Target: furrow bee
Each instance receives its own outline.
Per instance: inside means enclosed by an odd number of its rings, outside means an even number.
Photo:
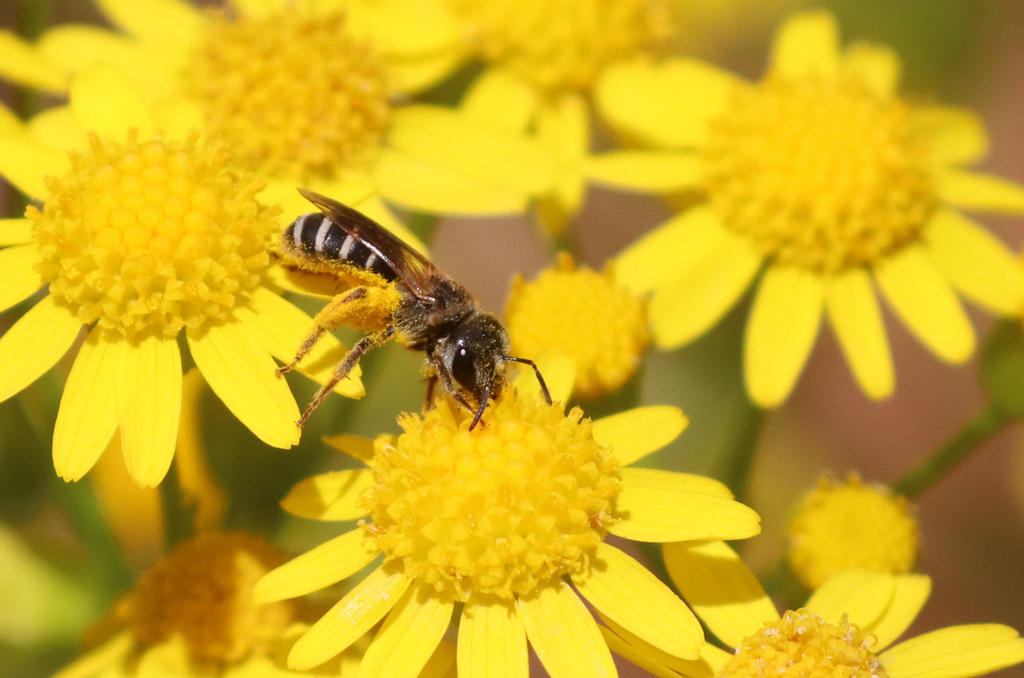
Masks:
[[[299,192],[322,212],[301,215],[282,234],[277,253],[285,266],[335,277],[348,286],[315,316],[313,329],[299,348],[292,362],[278,370],[279,376],[291,371],[306,356],[325,332],[344,325],[368,331],[336,366],[331,379],[319,389],[297,423],[301,426],[340,381],[346,378],[364,354],[394,339],[409,349],[425,352],[425,372],[428,376],[427,405],[431,402],[435,383],[439,381],[446,392],[463,407],[474,414],[470,429],[478,425],[490,398],[498,396],[506,381],[506,362],[518,362],[532,367],[548,404],[552,399],[538,367],[532,360],[509,355],[510,342],[505,328],[495,316],[482,310],[473,295],[426,258],[380,225],[354,209],[319,194],[299,188]]]

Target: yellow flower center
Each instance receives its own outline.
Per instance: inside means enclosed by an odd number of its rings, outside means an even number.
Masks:
[[[471,413],[452,409],[446,400],[424,415],[406,415],[399,421],[405,432],[396,438],[379,437],[371,466],[375,483],[363,498],[373,520],[368,529],[388,561],[399,561],[407,574],[460,601],[474,594],[491,594],[507,599],[530,592],[540,583],[587,568],[590,554],[614,520],[614,501],[620,489],[616,460],[591,436],[591,424],[577,407],[565,416],[560,405],[550,406],[537,397],[518,398],[510,387],[489,405],[479,427],[470,432]]]
[[[821,479],[817,488],[802,501],[789,526],[789,562],[795,574],[809,588],[816,588],[834,575],[848,569],[859,568],[875,572],[901,574],[910,571],[916,562],[919,551],[919,526],[905,497],[895,495],[886,487],[878,485],[865,486],[856,474],[852,474],[845,483]]]
[[[71,154],[72,170],[62,178],[47,177],[48,196],[42,211],[29,207],[25,214],[35,222],[35,235],[42,251],[38,271],[56,299],[70,305],[84,324],[96,322],[105,328],[116,328],[128,336],[149,329],[172,337],[185,326],[196,327],[209,320],[223,319],[235,305],[261,282],[261,272],[268,264],[267,245],[280,210],[259,206],[254,197],[264,186],[256,177],[229,172],[223,148],[200,143],[195,134],[184,142],[150,139],[141,142],[133,131],[125,144],[101,140],[91,133],[89,151]]]
[[[898,100],[881,100],[856,79],[829,81],[790,81],[770,77],[759,85],[739,90],[728,113],[714,123],[702,155],[706,164],[705,187],[727,226],[752,238],[766,256],[784,264],[793,264],[820,273],[831,273],[858,266],[872,264],[917,237],[936,200],[926,168],[924,142],[911,133],[908,123],[909,106]]]
[[[469,37],[484,58],[507,66],[524,78],[549,91],[588,89],[605,66],[612,62],[648,52],[672,36],[673,30],[668,1],[663,0],[452,0],[466,22]]]
[[[368,47],[347,34],[342,14],[309,16],[288,6],[281,13],[258,19],[242,19],[236,22],[216,17],[186,76],[190,90],[203,107],[210,134],[223,137],[235,154],[265,173],[281,173],[297,179],[335,175],[338,170],[366,159],[385,130],[390,111],[382,69]]]
[[[218,669],[238,662],[255,652],[269,651],[273,642],[279,640],[295,616],[292,602],[252,603],[252,591],[255,584],[265,573],[284,562],[284,558],[276,552],[262,539],[243,533],[206,533],[179,545],[143,575],[136,587],[131,625],[136,641],[147,648],[179,634],[187,645],[192,662],[197,668]]]
[[[506,323],[515,355],[538,356],[548,352],[555,352],[572,357],[578,370],[574,393],[580,398],[593,398],[618,389],[635,373],[648,342],[645,303],[615,283],[610,274],[600,274],[588,268],[575,268],[571,257],[562,253],[556,266],[541,273],[534,281],[526,283],[521,276],[516,278],[505,310]]]
[[[805,609],[787,612],[781,620],[766,623],[764,628],[747,637],[731,658],[718,672],[717,678],[786,678],[798,676],[802,678],[887,678],[887,673],[877,657],[870,649],[875,643],[874,635],[864,633],[844,618],[838,625],[827,623],[818,615]]]

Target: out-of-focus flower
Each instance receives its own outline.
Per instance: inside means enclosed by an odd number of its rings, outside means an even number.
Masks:
[[[979,624],[949,627],[893,644],[914,620],[930,594],[930,579],[923,575],[894,575],[851,570],[831,578],[812,595],[805,607],[780,615],[754,575],[728,546],[718,541],[701,544],[672,544],[665,547],[665,561],[673,582],[710,631],[734,651],[727,652],[707,643],[698,662],[678,662],[610,621],[605,633],[615,651],[664,678],[682,675],[694,678],[810,675],[838,678],[923,678],[940,675],[952,678],[970,678],[1024,661],[1024,641],[1013,628],[997,624]]]
[[[0,401],[18,393],[59,360],[76,342],[84,326],[89,328],[65,387],[54,433],[54,461],[58,474],[68,480],[79,480],[93,465],[119,427],[127,469],[138,484],[152,487],[164,477],[173,456],[181,408],[182,372],[178,338],[183,331],[192,358],[215,393],[241,421],[270,446],[288,447],[298,442],[298,408],[284,380],[275,377],[275,359],[290,361],[313,320],[278,295],[266,275],[270,260],[267,247],[278,225],[279,207],[266,207],[255,199],[264,184],[255,174],[233,170],[224,147],[193,134],[181,139],[155,133],[149,110],[115,71],[101,67],[74,78],[70,107],[44,113],[25,129],[0,136],[0,173],[29,195],[44,201],[42,209],[28,208],[28,217],[0,223],[0,243],[10,246],[0,252],[0,309],[10,308],[48,285],[47,293],[0,340]],[[321,382],[328,379],[345,348],[331,336],[301,370]],[[339,385],[338,392],[356,398],[364,392],[357,376]],[[35,139],[36,128],[45,128],[45,137],[66,142],[56,147]]]
[[[872,398],[885,398],[894,391],[894,368],[874,284],[913,334],[943,361],[965,362],[975,350],[974,333],[957,293],[997,314],[1017,314],[1024,303],[1024,270],[1002,243],[958,209],[1024,213],[1024,188],[1006,180],[962,169],[984,156],[988,141],[981,122],[967,110],[929,105],[913,105],[897,97],[901,62],[888,48],[859,44],[840,52],[834,18],[823,12],[792,17],[778,32],[767,77],[754,85],[699,61],[672,59],[656,65],[635,64],[609,67],[597,86],[597,102],[605,117],[624,135],[659,150],[611,153],[591,165],[589,174],[610,185],[645,191],[702,190],[707,203],[685,211],[627,249],[616,260],[617,276],[636,292],[653,291],[650,312],[654,340],[664,349],[683,345],[709,330],[744,294],[760,273],[745,336],[744,373],[750,398],[761,407],[775,407],[788,397],[807,359],[826,313],[858,384]]]
[[[335,655],[386,616],[363,661],[368,674],[384,666],[395,677],[415,675],[449,627],[456,603],[463,603],[457,641],[459,674],[503,670],[512,675],[526,675],[528,641],[552,676],[615,675],[614,665],[596,624],[580,598],[672,656],[695,659],[703,637],[694,617],[670,591],[638,562],[604,541],[608,534],[646,542],[698,539],[719,532],[746,539],[759,531],[757,514],[733,500],[726,487],[708,478],[627,466],[677,437],[686,421],[675,407],[641,408],[590,423],[577,408],[565,416],[561,405],[548,406],[536,392],[518,395],[511,387],[487,409],[479,427],[469,431],[470,416],[444,402],[424,415],[406,415],[399,420],[405,433],[370,441],[346,436],[336,441],[347,451],[368,462],[370,468],[335,472],[301,482],[282,503],[287,510],[305,517],[333,520],[369,518],[364,525],[328,542],[267,575],[257,587],[257,600],[277,600],[310,592],[346,578],[384,555],[383,563],[355,587],[294,646],[288,664],[297,669],[313,667]]]
[[[836,574],[849,569],[863,569],[867,571],[897,574],[907,573],[915,566],[920,548],[920,530],[912,509],[904,497],[894,494],[890,488],[879,484],[865,485],[857,474],[851,474],[845,482],[823,478],[818,481],[818,487],[801,500],[789,525],[788,558],[790,566],[802,583],[814,590]]]
[[[602,274],[585,267],[577,268],[569,254],[561,253],[555,266],[544,271],[533,281],[528,282],[520,275],[514,279],[505,310],[505,320],[515,355],[534,357],[550,353],[565,355],[575,364],[575,385],[572,393],[581,398],[596,398],[619,389],[635,374],[647,345],[648,335],[644,301],[616,283],[610,269]]]

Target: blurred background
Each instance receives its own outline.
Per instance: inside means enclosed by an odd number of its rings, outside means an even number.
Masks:
[[[790,0],[678,1],[684,18],[677,49],[753,79],[761,76],[774,27],[793,9],[811,6],[830,8],[839,18],[844,41],[866,40],[891,44],[904,59],[904,96],[974,108],[985,119],[993,144],[980,169],[1024,183],[1024,4],[1016,0],[837,0],[815,4]],[[160,555],[159,498],[98,470],[71,489],[55,477],[48,449],[49,436],[33,424],[39,409],[55,399],[70,363],[65,361],[49,376],[0,407],[0,677],[49,675],[75,653],[75,639],[111,590],[75,533],[93,527],[76,524],[75,505],[88,500],[89,484],[109,483],[100,495],[134,507],[120,536],[129,570],[138,571]],[[781,554],[786,520],[792,505],[826,471],[841,477],[856,469],[866,481],[894,481],[951,436],[983,406],[975,363],[955,368],[938,362],[889,315],[887,321],[897,371],[895,397],[880,404],[867,400],[854,383],[831,334],[824,330],[796,390],[784,407],[765,415],[747,501],[764,517],[764,534],[744,546],[747,560],[758,572],[770,573]],[[964,465],[922,495],[917,505],[925,543],[919,570],[933,577],[933,594],[911,634],[956,624],[998,621],[1024,630],[1024,458],[1020,424],[1012,425],[973,453]],[[208,391],[202,398],[200,435],[216,477],[228,488],[227,526],[274,534],[285,547],[303,550],[346,526],[325,528],[286,518],[276,503],[295,482],[314,471],[344,464],[319,441],[321,435],[345,432],[371,436],[396,430],[395,414],[421,407],[420,356],[391,347],[366,362],[369,397],[357,404],[331,399],[294,451],[275,451],[259,443]],[[662,467],[715,474],[716,453],[734,432],[740,333],[742,308],[695,345],[667,355],[651,350],[640,386],[644,402],[680,404],[691,418],[691,427],[659,457]],[[549,245],[527,219],[444,220],[437,226],[432,247],[435,261],[478,295],[489,310],[501,311],[512,274],[531,276],[553,260]],[[669,213],[658,201],[593,189],[569,237],[576,255],[595,268]],[[104,21],[87,0],[52,0],[49,23]],[[1024,236],[1021,219],[977,217],[1019,252]],[[28,0],[0,0],[0,28],[17,30]],[[4,185],[0,197],[3,216],[14,216],[24,203]],[[13,108],[24,104],[23,94],[0,83],[0,98]],[[0,334],[26,310],[24,304],[0,316]],[[993,320],[971,312],[980,338],[988,333]],[[299,403],[311,394],[309,384],[293,383]],[[1024,677],[1019,666],[999,675]]]

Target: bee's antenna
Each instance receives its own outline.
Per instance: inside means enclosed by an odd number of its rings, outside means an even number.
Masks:
[[[481,419],[489,400],[490,384],[489,382],[485,387],[482,398],[473,420],[469,428],[471,432]]]
[[[544,396],[548,405],[552,405],[553,403],[551,396],[545,381],[538,367],[535,362],[529,359],[511,356],[502,356],[502,360],[520,363],[532,367],[535,373]]]

